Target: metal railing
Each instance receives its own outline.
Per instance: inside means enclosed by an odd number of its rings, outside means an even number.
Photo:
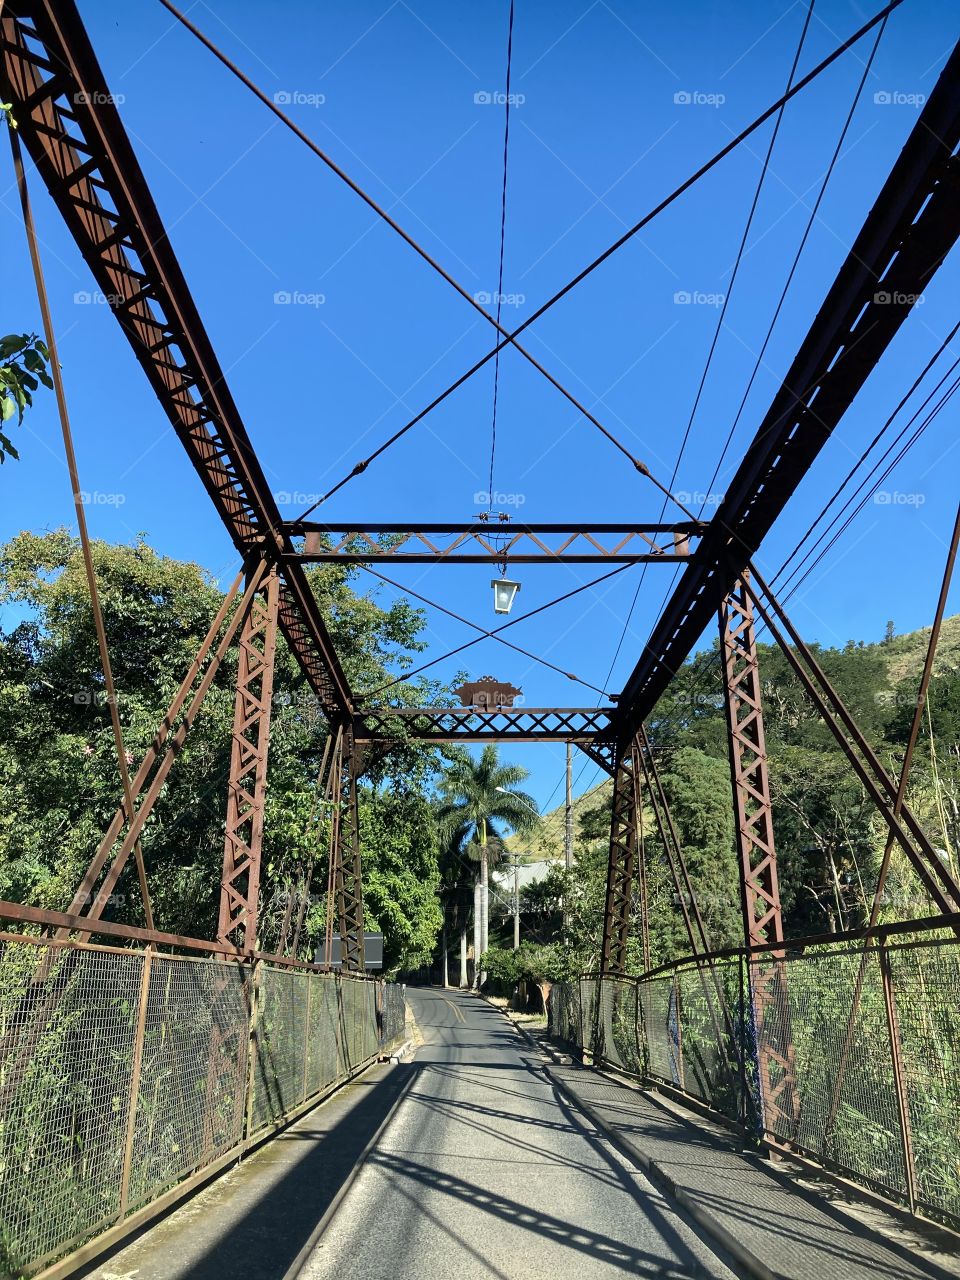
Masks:
[[[204,958],[6,935],[0,941],[0,1277],[28,1276],[157,1203],[164,1195],[235,1157],[371,1061],[403,1036],[405,1008],[401,989],[376,980],[260,961],[250,964],[214,956]]]
[[[666,1085],[712,1107],[752,1139],[785,1148],[918,1213],[960,1225],[960,940],[926,920],[872,931],[870,935],[785,944],[781,950],[725,952],[710,963],[701,958],[679,961],[639,977],[588,977],[554,986],[550,1001],[551,1035],[592,1055],[595,1062],[657,1085]],[[771,967],[777,967],[776,982],[769,982]]]

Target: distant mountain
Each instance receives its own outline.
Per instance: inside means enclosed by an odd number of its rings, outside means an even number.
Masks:
[[[904,679],[913,676],[919,679],[932,628],[928,627],[864,646],[868,650],[878,651],[886,659],[891,689]],[[534,838],[509,837],[507,843],[512,851],[530,852],[535,857],[562,860],[564,855],[564,831],[565,811],[563,803],[545,814],[540,834]],[[960,614],[943,619],[933,674],[960,670]],[[578,832],[580,815],[604,802],[612,789],[611,779],[606,779],[574,799],[574,833]],[[574,777],[580,767],[575,756],[574,763]]]

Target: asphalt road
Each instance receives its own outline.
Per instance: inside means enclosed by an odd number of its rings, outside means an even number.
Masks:
[[[501,1277],[505,1280],[558,1280],[616,1276],[731,1277],[732,1273],[646,1179],[619,1155],[553,1087],[540,1070],[540,1062],[495,1009],[469,994],[409,989],[408,997],[424,1041],[411,1062],[394,1070],[406,1073],[398,1103],[316,1244],[297,1262],[301,1280],[438,1280]]]

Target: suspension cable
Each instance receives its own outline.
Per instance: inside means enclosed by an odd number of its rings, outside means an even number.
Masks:
[[[632,567],[631,563],[625,563],[590,581],[577,587],[558,597],[512,620],[425,663],[411,671],[371,690],[367,690],[357,695],[358,700],[366,700],[383,692],[387,689],[404,682],[432,667],[472,647],[488,636],[494,638],[504,631],[546,611],[594,587]]]
[[[534,661],[606,698],[611,697],[607,691],[552,663],[543,657],[505,639],[494,631],[487,630],[469,619],[408,587],[407,587],[365,564],[360,564],[361,568],[371,575],[402,592],[406,596],[413,598],[479,633],[481,638],[490,638]]]
[[[733,266],[729,287],[725,294],[720,313],[668,485],[671,491],[676,480],[689,439],[723,327],[725,316],[744,254],[747,242],[783,119],[787,98],[791,91],[813,13],[815,0],[809,0],[804,21],[787,80],[786,93],[778,110]],[[645,563],[605,680],[609,682],[620,653],[646,577]],[[657,615],[662,611],[677,579],[679,568],[676,568]],[[667,505],[665,498],[657,521],[663,520]],[[701,504],[700,517],[706,504]]]
[[[362,474],[375,459],[410,430],[508,345],[513,345],[529,360],[627,457],[692,519],[689,512],[598,420],[577,401],[527,352],[515,340],[534,323],[704,176],[879,23],[902,4],[905,0],[889,0],[888,4],[831,53],[699,168],[538,308],[512,332],[504,334],[502,340],[422,410],[360,462],[332,488],[297,518],[302,520],[356,476]],[[167,0],[159,1],[199,39],[298,136],[425,258],[495,326],[497,322],[438,265],[369,197],[288,117]]]
[[[501,334],[503,340],[464,376],[433,402],[401,431],[354,468],[342,481],[298,517],[302,520],[352,478],[362,473],[374,459],[508,345],[512,346],[584,417],[626,457],[640,474],[653,478],[645,464],[634,456],[626,446],[526,348],[515,340],[521,330],[510,333],[486,309],[381,206],[352,178],[209,38],[168,0],[160,0],[161,4],[189,31],[315,155],[357,195],[435,271],[489,323]]]
[[[514,18],[514,0],[510,0],[505,85],[505,111],[503,157],[503,174],[501,208],[498,285],[496,301],[496,328],[502,333],[501,319],[503,291],[508,164],[510,119],[512,54]],[[498,350],[494,362],[494,377],[488,497],[488,509],[493,511],[494,475],[496,450],[500,355]]]

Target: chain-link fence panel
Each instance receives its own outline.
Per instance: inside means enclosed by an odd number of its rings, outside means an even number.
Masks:
[[[13,1276],[63,1252],[70,1245],[108,1224],[120,1213],[126,1135],[131,1106],[131,1080],[144,959],[141,954],[0,943],[0,1272]]]
[[[668,973],[639,983],[639,1000],[646,1050],[647,1070],[652,1078],[683,1088],[684,1084],[681,1034],[679,981],[675,973]]]
[[[561,982],[553,985],[548,1002],[550,1035],[562,1043],[582,1050],[580,988],[579,982]]]
[[[638,992],[636,981],[616,978],[603,979],[601,986],[601,1009],[600,1032],[603,1059],[618,1070],[634,1075],[642,1073],[642,1054],[638,1038]]]
[[[142,1054],[133,1141],[128,1208],[133,1209],[153,1199],[196,1169],[206,1166],[242,1141],[249,1041],[250,971],[236,964],[154,956],[152,960],[143,1028]]]
[[[804,954],[787,960],[784,979],[773,985],[768,971],[779,962],[770,958],[751,962],[751,981],[765,1125],[775,1136],[793,1141],[820,1158],[840,1166],[870,1184],[903,1195],[907,1188],[897,1107],[889,1031],[877,951],[868,951],[859,1001],[854,1010],[854,993],[861,964],[861,949]],[[773,1106],[764,1080],[763,1057],[767,1050],[778,1052],[791,1043],[796,1081],[793,1115],[785,1107]],[[764,992],[765,1005],[758,1002],[756,992]]]
[[[0,1277],[11,1277],[38,1270],[227,1154],[242,1151],[245,1141],[286,1120],[300,1106],[379,1054],[382,1032],[398,1038],[406,1021],[403,994],[395,985],[271,965],[248,966],[209,957],[202,960],[103,947],[62,946],[37,940],[0,942]]]
[[[253,1095],[251,1109],[251,1132],[255,1133],[265,1126],[279,1121],[302,1100],[306,1055],[307,1011],[307,985],[311,975],[305,972],[263,966],[257,981],[255,1034],[253,1038]]]
[[[738,1040],[740,993],[739,963],[721,962],[683,970],[678,975],[680,1025],[678,1041],[682,1062],[684,1089],[733,1119],[741,1115],[741,1046]]]
[[[307,1042],[307,1095],[311,1096],[331,1086],[338,1079],[338,1017],[337,980],[334,974],[310,974],[309,1028]]]
[[[908,1112],[908,1133],[916,1186],[916,1196],[920,1205],[960,1221],[960,953],[955,945],[930,944],[888,948],[888,952]]]
[[[385,1049],[397,1045],[406,1036],[406,1004],[402,987],[396,983],[385,983],[382,987],[382,1043]]]
[[[594,978],[580,978],[579,983],[580,1003],[580,1038],[579,1042],[585,1052],[592,1052],[595,1031],[596,1005],[598,997],[599,980]]]

